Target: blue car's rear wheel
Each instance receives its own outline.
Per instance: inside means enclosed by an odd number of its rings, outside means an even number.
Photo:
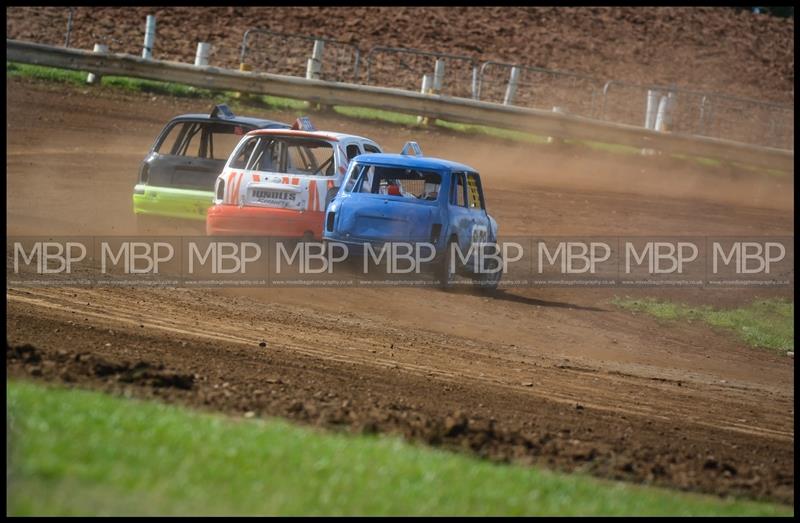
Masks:
[[[452,289],[456,272],[457,272],[453,266],[453,257],[454,245],[457,243],[455,238],[451,238],[447,244],[436,271],[436,276],[439,282],[439,287],[444,290]]]

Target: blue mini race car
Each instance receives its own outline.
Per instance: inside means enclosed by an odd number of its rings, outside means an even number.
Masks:
[[[486,246],[497,247],[497,223],[487,212],[479,174],[469,166],[438,158],[424,157],[415,142],[408,142],[400,154],[361,154],[352,161],[344,182],[327,210],[323,237],[328,243],[335,242],[346,244],[349,253],[363,252],[367,244],[379,247],[392,242],[432,245],[436,255],[432,263],[441,286],[448,289],[453,283],[455,273],[466,276],[479,283],[483,289],[496,289],[501,273],[497,260],[480,256],[481,263],[476,265],[475,258]]]

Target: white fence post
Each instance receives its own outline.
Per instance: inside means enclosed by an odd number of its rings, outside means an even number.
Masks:
[[[513,102],[516,92],[520,71],[519,67],[512,67],[508,84],[503,104],[506,105],[513,105]]]
[[[646,129],[654,129],[655,119],[660,92],[655,90],[647,90],[645,124],[644,125]]]
[[[671,106],[671,93],[668,95],[662,96],[658,105],[658,109],[656,117],[654,129],[660,132],[664,132],[669,123],[669,110]]]
[[[700,108],[699,128],[697,134],[701,135],[701,136],[706,134],[710,120],[711,110],[710,101],[707,96],[703,96],[701,101]]]
[[[94,84],[101,81],[101,74],[89,73],[87,76],[86,82],[89,84]],[[108,46],[104,44],[94,44],[93,52],[103,54],[108,52]]]
[[[195,66],[207,66],[210,52],[211,44],[204,42],[198,42],[197,47],[195,61]]]
[[[147,59],[152,59],[152,52],[154,44],[156,31],[156,17],[153,15],[147,15],[144,43],[142,54],[142,58]]]
[[[676,92],[670,91],[667,96],[667,109],[665,125],[666,126],[665,131],[671,132],[673,125],[673,115],[674,115],[677,97]]]
[[[553,144],[560,145],[564,145],[564,140],[559,137],[548,136],[546,141]],[[555,106],[551,108],[553,113],[562,114],[567,114],[563,107]]]
[[[655,124],[659,101],[661,95],[660,91],[649,89],[646,94],[646,111],[644,124],[645,128],[651,130],[655,129]],[[644,148],[640,151],[642,155],[649,156],[655,154],[655,150],[648,148]]]
[[[434,74],[433,81],[433,92],[436,94],[440,94],[443,86],[443,80],[445,72],[445,63],[444,59],[436,59],[435,64]]]
[[[472,98],[475,100],[479,100],[480,98],[478,82],[478,67],[476,66],[472,68],[472,88],[471,86]]]
[[[431,94],[432,80],[431,75],[423,75],[421,91],[419,91],[423,94]],[[428,118],[423,116],[417,116],[417,125],[427,125],[428,121]]]
[[[324,40],[315,40],[312,53],[312,57],[307,61],[307,65],[306,78],[309,79],[319,80],[321,71],[324,48]]]

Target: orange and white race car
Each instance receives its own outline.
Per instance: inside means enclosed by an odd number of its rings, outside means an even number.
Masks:
[[[256,130],[246,134],[233,151],[222,172],[216,180],[213,205],[207,211],[206,228],[208,235],[253,235],[292,238],[321,239],[325,210],[341,185],[351,160],[360,154],[383,151],[374,141],[359,136],[315,130],[307,118],[301,118],[289,129],[272,129]]]

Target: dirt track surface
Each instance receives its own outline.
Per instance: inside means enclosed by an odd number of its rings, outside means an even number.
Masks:
[[[794,21],[727,8],[667,7],[456,7],[437,8],[399,7],[100,7],[76,7],[71,46],[91,50],[96,42],[106,41],[112,51],[141,54],[145,19],[150,13],[157,16],[157,34],[154,57],[193,63],[197,41],[211,42],[213,48],[210,60],[213,65],[238,68],[242,37],[247,29],[262,28],[277,32],[322,37],[359,44],[364,55],[373,46],[412,48],[471,56],[479,61],[492,60],[582,73],[603,79],[675,85],[782,102],[793,102],[794,78]],[[62,7],[7,7],[7,37],[57,45],[64,45],[68,9]],[[272,54],[286,55],[294,49],[269,47]],[[304,72],[306,55],[295,64]],[[415,74],[410,84],[417,87],[420,77]],[[288,46],[287,42],[277,41],[269,45]]]
[[[493,298],[423,289],[250,289],[7,288],[8,375],[61,382],[239,414],[279,415],[327,427],[403,434],[412,439],[458,448],[494,459],[511,460],[684,489],[794,502],[794,364],[791,358],[745,346],[732,335],[695,324],[665,326],[652,319],[619,311],[609,303],[613,289],[514,289]],[[414,136],[428,154],[457,158],[483,172],[489,209],[507,234],[713,234],[793,235],[793,179],[741,171],[707,170],[685,163],[591,153],[585,150],[519,146],[449,134],[414,131],[319,116],[316,126],[367,135],[393,151]],[[7,96],[7,234],[125,234],[134,232],[130,198],[139,162],[168,115],[207,109],[193,102],[9,80]],[[792,295],[793,290],[647,290],[628,292],[710,304],[739,304],[761,296]],[[289,114],[272,113],[270,118],[292,120]]]

